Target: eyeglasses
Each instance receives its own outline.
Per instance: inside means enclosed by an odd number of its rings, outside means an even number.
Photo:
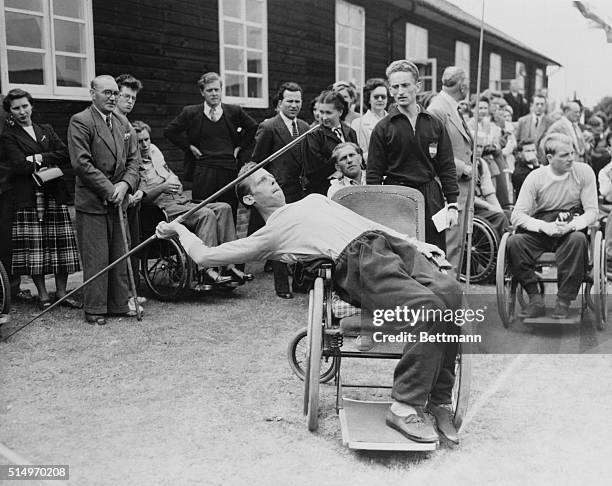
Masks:
[[[135,102],[137,98],[135,95],[131,95],[127,93],[121,93],[119,96],[125,99],[134,101]]]
[[[387,99],[387,95],[383,94],[379,94],[377,95],[373,95],[371,96],[375,99],[379,99],[381,100],[383,99]]]
[[[98,93],[103,94],[106,98],[117,97],[120,95],[119,91],[108,90],[104,90],[100,91],[96,90]]]

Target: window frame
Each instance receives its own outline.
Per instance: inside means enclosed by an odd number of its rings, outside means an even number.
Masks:
[[[534,81],[535,85],[534,86],[536,94],[540,90],[544,89],[544,70],[541,68],[536,68],[535,71]]]
[[[416,24],[406,22],[405,27],[405,51],[406,59],[413,61],[413,62],[418,61],[422,62],[429,59],[429,40],[428,29],[422,27]],[[409,31],[411,30],[416,33],[417,32],[424,33],[425,37],[424,54],[420,56],[411,56],[409,53]]]
[[[526,82],[528,78],[526,63],[522,61],[515,61],[515,79],[520,80],[519,85],[519,90],[526,90]]]
[[[365,41],[366,31],[365,27],[366,21],[366,12],[364,7],[351,3],[345,0],[336,0],[335,5],[334,25],[335,31],[335,80],[338,81],[354,82],[357,87],[363,86],[365,79]],[[344,79],[340,77],[340,67],[348,67],[351,71],[356,67],[352,64],[339,64],[339,48],[344,47],[353,48],[353,44],[341,44],[338,39],[339,35],[338,8],[339,4],[345,4],[349,9],[353,8],[361,11],[362,15],[361,16],[362,21],[361,30],[361,43],[360,47],[361,51],[360,66],[361,76],[359,80]]]
[[[489,58],[489,89],[493,90],[498,91],[502,89],[502,55],[492,52],[491,51]],[[494,63],[492,62],[494,58],[499,59],[497,66],[498,68],[497,77],[493,79],[493,72],[492,68]],[[492,85],[493,82],[497,82],[497,85]]]
[[[463,67],[470,78],[471,51],[471,47],[469,43],[457,40],[455,43],[455,66]],[[467,53],[467,66],[463,65],[463,63],[458,63],[459,48],[465,46]]]
[[[268,0],[261,0],[263,5],[262,20],[261,24],[246,20],[246,15],[242,18],[229,17],[224,14],[223,3],[229,0],[218,0],[219,42],[219,66],[221,79],[223,84],[222,97],[224,102],[235,104],[248,108],[269,108],[269,97],[268,78],[269,74],[268,65],[268,11],[267,6]],[[224,20],[230,20],[241,24],[244,30],[244,46],[236,46],[228,44],[229,47],[242,47],[245,54],[249,49],[247,46],[246,27],[251,26],[260,27],[262,30],[262,72],[260,76],[258,73],[249,73],[247,64],[244,71],[227,71],[224,52],[226,45],[224,42],[224,36],[225,32],[224,25]],[[261,96],[256,98],[248,97],[248,79],[245,88],[245,96],[233,96],[225,94],[226,80],[226,74],[238,75],[242,75],[246,77],[260,78],[262,81],[262,91]],[[240,2],[240,9],[246,8],[246,0],[236,0]],[[245,57],[245,63],[249,62]]]
[[[19,88],[26,90],[34,97],[40,99],[49,99],[82,101],[91,99],[89,81],[95,77],[95,51],[93,31],[93,15],[92,0],[83,0],[84,19],[77,19],[53,14],[53,0],[43,0],[43,10],[38,16],[42,18],[43,36],[42,40],[43,44],[39,51],[44,52],[45,60],[43,65],[44,81],[42,85],[9,82],[8,55],[8,49],[5,25],[5,0],[0,0],[0,26],[4,27],[0,31],[0,84],[3,91]],[[84,55],[55,50],[55,27],[54,23],[55,19],[68,21],[84,25]],[[73,57],[84,60],[85,78],[85,87],[74,87],[56,86],[57,79],[56,56]],[[9,11],[30,15],[39,13],[26,10],[9,7]],[[24,52],[33,52],[34,50],[24,49]]]

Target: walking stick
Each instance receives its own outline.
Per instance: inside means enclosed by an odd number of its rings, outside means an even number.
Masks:
[[[130,257],[126,260],[129,280],[132,292],[132,297],[135,304],[137,320],[141,322],[142,318],[141,307],[138,301],[137,289],[135,281],[133,269]],[[124,250],[127,254],[129,251],[129,243],[128,243],[124,216],[122,208],[120,204],[118,207],[119,219],[121,227],[122,238],[124,245]]]
[[[202,201],[191,209],[174,220],[179,223],[209,203],[213,201],[221,195],[234,187],[243,180],[247,178],[256,171],[268,164],[292,148],[314,130],[318,129],[319,125],[317,124],[304,133],[293,140],[243,174]],[[5,343],[9,338],[29,325],[78,291],[133,254],[139,251],[158,237],[154,234],[148,238],[84,282],[78,287],[71,291],[38,314],[25,324],[21,326],[1,340]]]
[[[462,238],[460,253],[459,265],[457,271],[457,279],[459,280],[465,252],[466,253],[465,260],[466,267],[465,280],[466,284],[465,291],[469,293],[470,288],[472,241],[473,229],[475,181],[478,165],[476,151],[478,141],[479,123],[479,116],[478,109],[475,110],[475,132],[473,140],[472,153],[472,174],[468,188],[468,193],[463,217],[463,227],[466,232],[466,236]],[[478,67],[476,97],[476,107],[478,107],[481,91],[482,61],[484,29],[484,22],[485,0],[482,0],[482,8],[479,45]]]

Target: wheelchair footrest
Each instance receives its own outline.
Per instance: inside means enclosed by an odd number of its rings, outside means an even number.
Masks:
[[[342,397],[342,407],[339,411],[343,444],[352,449],[373,450],[408,451],[428,451],[437,449],[439,443],[421,443],[410,440],[395,430],[386,425],[385,418],[391,402],[362,401]]]
[[[578,308],[570,308],[569,314],[567,318],[561,319],[556,319],[551,317],[552,309],[547,309],[547,315],[541,317],[533,318],[523,318],[523,323],[531,325],[577,325],[581,323],[581,310]]]

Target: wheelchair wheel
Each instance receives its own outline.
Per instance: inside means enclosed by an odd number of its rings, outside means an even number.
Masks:
[[[308,343],[307,338],[307,327],[300,330],[291,340],[288,347],[287,352],[289,363],[293,371],[300,380],[304,381],[307,356]],[[334,377],[337,366],[337,361],[335,357],[327,358],[322,356],[321,363],[320,383],[327,383]]]
[[[472,356],[470,350],[464,344],[460,344],[456,359],[455,370],[455,383],[452,392],[452,406],[454,413],[453,422],[457,430],[460,430],[463,421],[466,415],[469,402],[469,398],[471,386],[471,378]]]
[[[191,261],[178,242],[174,239],[166,240],[156,239],[142,250],[141,264],[145,283],[149,289],[159,300],[168,301],[173,301],[178,299],[191,282]]]
[[[595,315],[596,324],[597,330],[604,330],[607,323],[607,265],[605,247],[605,243],[599,230],[595,235],[593,249],[592,261],[593,265],[593,284],[590,289],[590,298]]]
[[[315,280],[310,300],[312,305],[312,310],[309,314],[308,333],[308,343],[309,343],[306,366],[305,392],[305,400],[307,400],[307,408],[306,412],[309,431],[315,431],[318,427],[318,418],[319,386],[321,363],[323,326],[323,309],[324,287],[323,279],[318,276]]]
[[[11,300],[11,294],[10,283],[8,275],[6,270],[0,261],[0,314],[4,314],[10,312]]]
[[[510,266],[506,255],[507,249],[507,243],[510,233],[505,233],[502,238],[497,256],[496,269],[496,288],[498,312],[502,321],[504,327],[508,328],[515,318],[516,299],[517,287],[517,281],[512,276],[510,272]]]
[[[494,273],[496,265],[496,255],[498,248],[498,238],[491,226],[483,219],[478,217],[474,217],[471,251],[470,272],[470,281],[474,283],[479,283],[485,281]],[[467,248],[466,246],[460,277],[461,281],[465,281],[467,262]]]

